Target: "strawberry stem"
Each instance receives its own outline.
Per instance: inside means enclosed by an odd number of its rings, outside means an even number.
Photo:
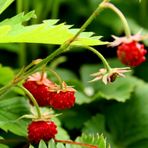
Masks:
[[[122,22],[124,27],[125,33],[128,39],[129,37],[130,39],[131,34],[129,26],[125,17],[121,11],[111,3],[107,2],[107,0],[105,0],[101,3],[101,7],[104,8],[110,8],[112,10],[118,15]]]
[[[89,148],[98,148],[98,146],[96,146],[88,144],[77,142],[76,142],[69,140],[60,140],[54,139],[56,143],[57,142],[61,143],[70,144],[77,145]]]
[[[59,83],[61,89],[64,89],[62,83],[63,85],[63,80],[62,79],[57,73],[57,72],[51,69],[49,69],[52,74],[56,77]]]
[[[38,118],[41,118],[41,112],[38,104],[36,100],[33,96],[25,87],[18,85],[17,86],[22,89],[25,93],[26,95],[27,93],[27,95],[30,99],[34,105],[36,109],[38,116]]]
[[[40,82],[41,81],[44,79],[44,76],[46,68],[46,64],[45,63],[42,67],[41,76]]]
[[[84,47],[89,50],[96,54],[101,60],[103,64],[107,71],[108,72],[112,71],[110,70],[112,69],[107,61],[100,52],[95,49],[95,48],[87,46],[81,46]]]

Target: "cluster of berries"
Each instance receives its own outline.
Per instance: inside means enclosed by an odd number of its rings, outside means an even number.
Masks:
[[[23,86],[33,95],[37,102],[39,106],[50,106],[54,108],[55,109],[61,110],[71,108],[73,105],[74,107],[75,99],[75,95],[74,97],[75,91],[72,87],[66,85],[66,83],[64,82],[60,85],[58,85],[47,78],[46,73],[42,74],[38,73],[36,73],[31,76],[29,76],[27,80],[24,82]],[[49,120],[43,120],[45,119],[41,120],[33,121],[29,124],[28,129],[28,138],[30,142],[34,144],[38,144],[41,139],[45,140],[43,141],[48,141],[52,138],[54,138],[57,133],[57,131],[55,123]]]

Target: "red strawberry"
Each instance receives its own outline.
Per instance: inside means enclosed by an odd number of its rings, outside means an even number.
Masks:
[[[45,73],[42,79],[42,75],[40,73],[36,73],[34,74],[27,79],[23,85],[34,97],[39,105],[40,106],[47,106],[49,105],[48,102],[50,96],[49,93],[50,93],[49,89],[55,86],[55,84],[46,78],[46,74]]]
[[[54,138],[57,133],[57,129],[56,129],[57,127],[54,122],[50,121],[35,121],[31,122],[28,126],[28,137],[29,141],[33,144],[37,144],[39,143],[41,139],[47,142],[48,141],[52,138]]]
[[[66,92],[61,91],[59,92],[52,92],[50,93],[50,97],[49,104],[55,109],[59,109],[59,110],[71,108],[73,105],[74,107],[75,100],[74,91],[64,91]]]
[[[59,110],[71,108],[73,105],[74,107],[75,99],[75,95],[74,97],[75,90],[71,87],[67,86],[65,82],[63,82],[62,85],[64,87],[60,88],[60,87],[58,88],[57,86],[56,90],[51,91],[50,94],[49,104],[55,109],[59,109]]]
[[[120,61],[124,64],[128,66],[135,67],[133,66],[137,66],[139,65],[146,60],[145,55],[148,52],[144,49],[144,45],[137,42],[137,41],[133,41],[129,43],[122,43],[122,44],[118,46],[117,53],[117,55]]]
[[[30,92],[34,97],[39,105],[40,106],[46,106],[48,105],[48,101],[47,101],[49,97],[49,88],[43,84],[41,85],[35,82],[36,81],[31,81],[27,80],[23,85],[26,89],[30,91]]]

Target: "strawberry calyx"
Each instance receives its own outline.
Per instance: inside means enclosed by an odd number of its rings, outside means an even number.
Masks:
[[[114,47],[119,45],[123,43],[130,43],[134,41],[137,41],[138,42],[144,39],[144,37],[139,33],[136,34],[131,36],[127,38],[126,36],[122,37],[118,37],[114,35],[112,35],[112,36],[114,40],[114,41],[109,44],[110,47]]]
[[[50,88],[50,92],[58,92],[56,93],[65,92],[69,92],[67,91],[71,92],[75,92],[76,91],[72,86],[68,86],[66,83],[66,82],[63,81],[61,85],[56,85],[55,83],[55,88],[54,86],[51,90]]]

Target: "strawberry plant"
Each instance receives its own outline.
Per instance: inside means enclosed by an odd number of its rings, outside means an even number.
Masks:
[[[70,3],[63,0],[50,0],[44,1],[38,0],[34,1],[10,0],[1,0],[0,5],[0,13],[2,17],[8,9],[8,6],[16,7],[17,14],[0,21],[0,47],[6,49],[10,55],[9,59],[15,59],[11,53],[15,53],[18,57],[17,66],[6,66],[3,62],[0,66],[0,148],[17,147],[40,148],[111,148],[147,148],[148,131],[147,126],[148,115],[147,108],[147,91],[148,87],[146,82],[141,80],[135,73],[142,64],[146,64],[146,46],[147,33],[135,32],[131,26],[132,22],[127,18],[118,7],[116,0],[103,0],[97,1],[97,5],[93,1],[95,8],[87,19],[77,28],[62,22],[62,20],[57,19],[59,8],[61,4]],[[103,41],[102,36],[98,36],[92,32],[87,32],[87,27],[95,22],[99,25],[98,19],[102,20],[102,29],[108,26],[114,29],[116,33],[120,30],[126,35],[122,37],[117,37],[117,34],[113,35],[113,41]],[[68,53],[74,54],[73,49],[78,53],[82,53],[79,60],[75,55],[72,61],[72,66],[64,68],[59,66],[65,63],[69,63],[63,55],[68,58]],[[98,47],[106,48],[108,53],[111,53],[112,46],[117,52],[116,58],[106,59],[98,49]],[[86,58],[92,59],[90,53],[97,57],[98,62],[94,64],[82,64],[86,49],[90,55]],[[77,6],[78,13],[83,2],[87,4],[87,1],[76,2],[72,0],[70,5]],[[105,17],[109,13],[110,20],[115,19],[119,26],[114,26],[112,21],[109,22]],[[80,70],[73,69],[78,62]],[[50,13],[52,19],[46,19]],[[145,0],[137,3],[143,5]],[[30,11],[29,8],[37,10]],[[46,49],[49,53],[45,55]],[[65,14],[70,17],[70,13]],[[38,48],[43,48],[42,52],[38,50],[42,50]],[[69,11],[76,12],[73,9]],[[92,1],[88,4],[92,5]],[[104,12],[104,19],[102,18]]]

